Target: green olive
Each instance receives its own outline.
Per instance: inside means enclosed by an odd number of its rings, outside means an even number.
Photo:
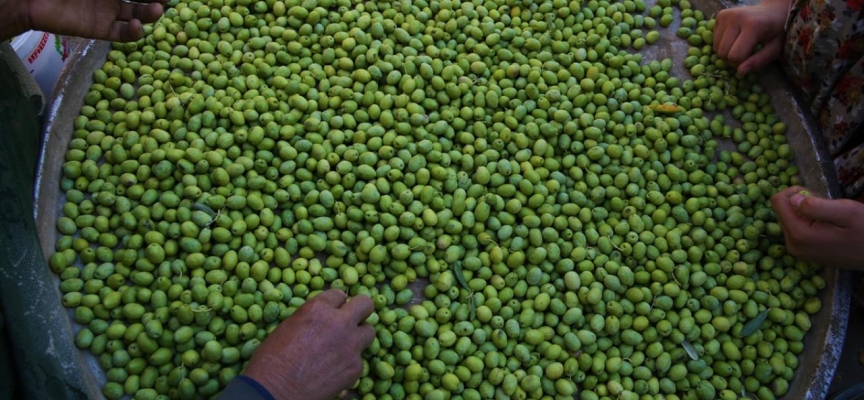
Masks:
[[[359,396],[426,399],[567,396],[631,399],[661,395],[705,398],[737,396],[743,391],[770,399],[785,394],[825,282],[812,266],[788,256],[768,200],[775,191],[799,181],[783,123],[770,106],[770,96],[751,75],[740,77],[710,49],[715,22],[684,0],[567,3],[555,0],[525,6],[500,3],[407,2],[353,6],[337,1],[204,3],[176,0],[138,43],[114,44],[103,67],[94,72],[62,166],[65,200],[55,227],[61,233],[48,264],[59,276],[64,307],[75,307],[76,346],[98,355],[106,373],[105,397],[212,396],[233,378],[273,328],[321,289],[338,288],[374,299],[377,338],[363,354],[366,367],[355,389]],[[688,50],[672,59],[651,60],[640,52],[662,41],[681,41]],[[681,18],[675,36],[659,31]],[[677,77],[676,62],[691,73]]]

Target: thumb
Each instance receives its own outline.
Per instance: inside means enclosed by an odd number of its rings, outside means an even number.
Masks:
[[[789,198],[791,205],[803,216],[809,219],[827,223],[838,226],[848,226],[855,214],[854,201],[852,205],[848,204],[851,201],[843,200],[834,200],[818,197],[805,196],[797,192]]]
[[[776,38],[764,44],[760,50],[749,57],[738,66],[738,71],[740,75],[746,75],[747,73],[760,70],[775,60],[780,54],[782,50],[783,42],[780,38]]]

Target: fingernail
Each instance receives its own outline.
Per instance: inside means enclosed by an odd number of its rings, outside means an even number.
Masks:
[[[791,203],[793,207],[797,209],[804,200],[805,196],[801,194],[794,194],[790,199],[790,203]]]
[[[745,75],[749,73],[751,69],[751,66],[748,65],[742,69],[742,75]]]

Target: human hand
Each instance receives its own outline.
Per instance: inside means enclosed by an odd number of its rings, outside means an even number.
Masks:
[[[781,54],[785,38],[785,25],[791,0],[764,0],[756,6],[734,8],[721,10],[717,15],[714,36],[713,49],[721,59],[726,59],[736,66],[739,74],[744,75],[752,71],[756,71],[766,66]],[[754,54],[754,49],[761,44],[762,48]]]
[[[343,390],[351,387],[360,376],[363,369],[361,353],[375,338],[375,329],[364,322],[374,309],[373,302],[367,296],[356,296],[347,301],[347,295],[340,290],[332,289],[318,295],[297,309],[294,315],[282,322],[258,348],[249,363],[244,373],[263,385],[276,399],[332,400]]]
[[[105,40],[126,42],[140,39],[144,35],[142,24],[155,22],[163,13],[163,3],[168,0],[139,0],[142,2],[131,2],[120,0],[24,0],[19,3],[25,5],[29,14],[29,25],[25,31],[31,29],[65,35]]]
[[[789,253],[801,259],[832,267],[864,269],[864,213],[864,204],[848,199],[831,200],[810,195],[804,188],[795,186],[775,194],[771,200],[773,208],[779,219],[785,236],[787,249]]]

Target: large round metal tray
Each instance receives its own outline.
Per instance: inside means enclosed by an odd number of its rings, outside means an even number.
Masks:
[[[36,215],[40,238],[46,258],[52,254],[57,235],[55,228],[63,198],[59,185],[64,157],[73,132],[72,126],[92,81],[92,71],[101,67],[111,46],[108,42],[90,41],[81,44],[64,69],[58,81],[46,116],[45,141],[37,174]],[[850,288],[847,272],[833,268],[827,268],[822,272],[828,286],[821,292],[822,310],[812,317],[812,328],[805,337],[805,352],[799,356],[800,364],[790,385],[788,399],[822,400],[828,392],[842,350],[849,310]],[[830,159],[825,153],[818,129],[799,102],[789,82],[781,71],[775,68],[762,74],[761,84],[771,94],[773,107],[789,127],[787,135],[794,152],[803,183],[813,191],[824,196],[833,197],[837,195],[836,178]],[[681,64],[688,45],[673,34],[681,22],[679,18],[672,26],[663,30],[663,38],[644,52],[646,59],[671,58],[676,61],[672,76],[684,77],[689,76]],[[100,387],[104,381],[104,375],[94,357],[86,352],[79,352],[78,361],[91,398],[102,398]],[[729,5],[716,0],[692,0],[693,6],[710,16]],[[79,329],[70,318],[57,322],[73,333]],[[59,279],[54,275],[55,287],[59,287]]]

